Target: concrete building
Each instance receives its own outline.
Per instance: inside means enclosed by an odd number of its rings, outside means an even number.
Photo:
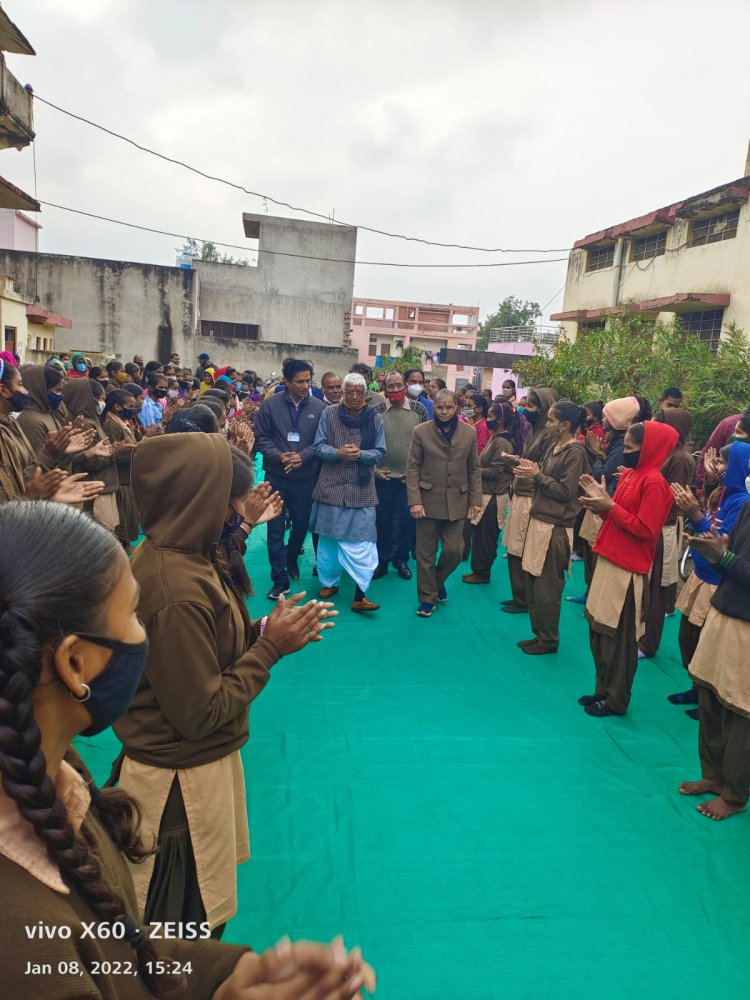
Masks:
[[[676,315],[686,331],[715,346],[729,323],[735,323],[750,335],[750,208],[750,176],[746,176],[579,239],[570,253],[563,309],[549,318],[561,323],[569,339],[587,329],[604,327],[609,316],[624,310],[636,312],[656,320],[671,321]]]
[[[22,363],[31,362],[39,363],[45,361],[54,352],[54,337],[57,329],[71,329],[71,321],[67,318],[44,309],[27,297],[22,296],[15,290],[12,280],[0,274],[0,328],[3,332],[3,349],[19,356]]]
[[[378,367],[386,357],[398,358],[406,347],[416,348],[422,355],[422,368],[426,374],[444,379],[451,389],[473,379],[473,368],[460,364],[440,364],[439,353],[447,349],[471,350],[475,349],[479,315],[479,307],[363,298],[354,298],[352,305],[352,346],[358,351],[359,361]]]
[[[72,330],[55,341],[57,349],[72,349],[129,360],[135,353],[164,361],[175,351],[191,366],[200,352],[207,351],[213,359],[268,375],[280,371],[282,358],[293,355],[311,359],[319,375],[330,367],[344,373],[358,357],[348,346],[357,230],[346,227],[245,214],[242,219],[247,237],[258,240],[258,266],[243,266],[194,260],[191,267],[174,267],[62,255],[41,254],[15,249],[0,249],[0,273],[10,276],[20,294],[42,300],[46,308],[72,318]]]

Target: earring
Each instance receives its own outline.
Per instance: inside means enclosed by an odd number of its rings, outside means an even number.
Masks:
[[[77,696],[71,691],[69,692],[71,699],[78,703],[85,703],[90,698],[91,690],[87,684],[83,683],[82,685],[85,690],[85,694],[82,696]]]

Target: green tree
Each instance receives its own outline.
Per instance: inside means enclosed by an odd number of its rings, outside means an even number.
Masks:
[[[718,421],[729,414],[743,411],[750,402],[750,344],[745,334],[731,324],[716,351],[693,334],[685,333],[677,320],[669,324],[658,323],[635,314],[622,313],[609,319],[606,329],[585,331],[573,342],[562,338],[549,354],[533,356],[517,366],[525,385],[547,385],[556,389],[562,397],[579,401],[606,400],[628,395],[641,395],[654,404],[666,387],[678,386],[685,396],[685,405],[693,417],[692,438],[697,445],[703,444]]]
[[[416,348],[410,346],[403,349],[399,357],[384,356],[382,360],[382,371],[397,371],[404,372],[410,368],[422,368],[422,353]]]
[[[538,303],[529,301],[523,301],[511,295],[506,297],[499,305],[497,310],[488,316],[478,327],[477,342],[477,350],[486,350],[489,343],[490,330],[499,327],[524,327],[532,325],[542,314]]]
[[[191,254],[195,258],[204,261],[226,264],[232,264],[240,266],[248,266],[248,260],[234,257],[230,255],[220,253],[214,243],[209,241],[198,242],[190,237],[182,247],[176,249],[177,253]]]

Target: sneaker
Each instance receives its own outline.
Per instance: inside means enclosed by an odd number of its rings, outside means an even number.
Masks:
[[[565,598],[567,602],[581,605],[585,605],[587,601],[587,595],[579,595],[575,596],[569,596]]]
[[[288,582],[285,587],[283,584],[274,584],[267,594],[268,600],[277,601],[282,596],[290,593],[291,588]]]
[[[446,603],[448,599],[447,589],[444,585],[438,589],[437,599],[439,603]]]
[[[583,557],[579,554],[574,552],[571,557],[571,562],[574,562],[583,561]]]
[[[605,701],[599,701],[584,707],[585,713],[591,716],[601,718],[623,714],[615,712],[606,705]]]
[[[674,617],[676,612],[674,610],[669,612],[665,612],[665,616],[664,614],[665,619],[669,618]]]
[[[581,696],[578,700],[578,704],[584,706],[595,704],[606,700],[606,694],[596,694],[592,695]]]
[[[416,611],[416,615],[422,617],[427,618],[431,616],[434,610],[435,605],[431,604],[432,603],[422,602],[418,607]]]

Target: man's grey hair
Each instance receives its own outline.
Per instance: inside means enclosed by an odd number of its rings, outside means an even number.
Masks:
[[[446,388],[439,390],[435,397],[433,402],[436,403],[438,400],[450,397],[456,406],[458,402],[457,396],[455,392]]]
[[[393,370],[386,373],[383,382],[384,386],[387,385],[389,378],[394,376],[398,376],[403,382],[404,380],[403,373],[398,370]]]

